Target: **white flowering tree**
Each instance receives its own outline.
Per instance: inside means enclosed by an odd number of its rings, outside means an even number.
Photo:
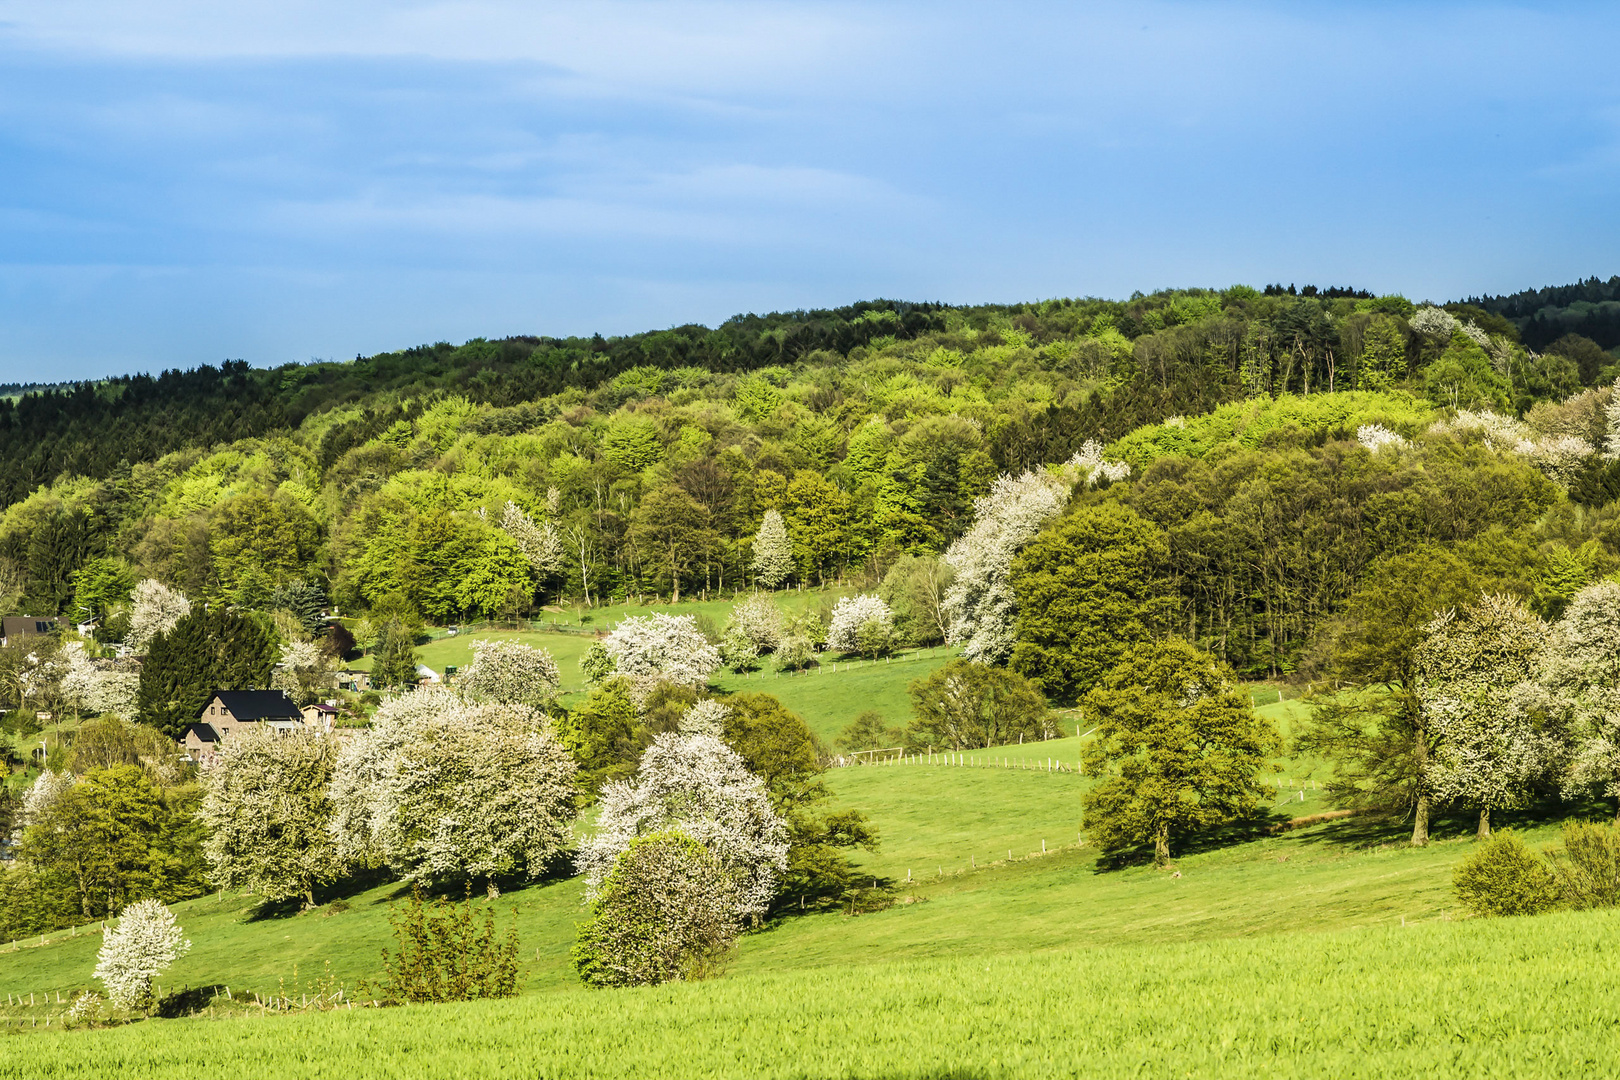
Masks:
[[[718,700],[706,699],[693,704],[678,722],[678,733],[685,735],[708,735],[721,738],[724,731],[725,723],[731,714],[730,708]]]
[[[1435,306],[1424,306],[1418,308],[1408,320],[1408,324],[1413,331],[1440,342],[1448,341],[1452,334],[1459,326],[1458,320],[1448,312]]]
[[[782,514],[775,508],[766,511],[753,542],[752,567],[757,583],[767,589],[775,589],[787,580],[794,571],[793,549]]]
[[[1128,479],[1131,471],[1128,463],[1121,461],[1108,461],[1103,458],[1103,445],[1095,439],[1088,439],[1067,464],[1076,467],[1084,474],[1087,488],[1094,487],[1103,480],[1113,483]],[[1166,421],[1167,426],[1178,420],[1180,426],[1185,427],[1185,419],[1178,417],[1173,417]]]
[[[35,825],[45,821],[51,809],[61,797],[71,790],[75,782],[74,776],[69,772],[46,768],[24,792],[21,801],[21,812],[20,827]]]
[[[1566,796],[1573,797],[1596,790],[1620,801],[1620,583],[1605,579],[1581,590],[1570,601],[1561,620],[1552,629],[1539,678],[1557,703],[1570,736],[1571,759],[1563,784]]]
[[[772,596],[764,593],[754,593],[734,605],[727,627],[728,634],[736,633],[750,641],[755,647],[757,652],[767,652],[775,649],[780,644],[785,628],[783,613]]]
[[[1610,458],[1620,458],[1620,379],[1617,379],[1611,391],[1610,398],[1605,410],[1606,428],[1606,440],[1604,449]]]
[[[558,493],[554,487],[550,492],[550,514],[538,523],[512,501],[508,500],[504,505],[499,526],[514,540],[536,574],[541,577],[561,572],[566,567],[566,547],[555,522]]]
[[[636,837],[676,828],[711,851],[737,886],[738,916],[757,919],[766,912],[787,861],[788,833],[786,824],[773,809],[763,780],[749,771],[741,756],[714,735],[661,733],[644,754],[634,779],[608,784],[602,791],[597,831],[581,845],[577,864],[587,880],[587,898],[594,899],[615,862]]]
[[[333,811],[328,792],[336,762],[335,740],[316,732],[279,733],[263,724],[252,730],[237,729],[221,746],[217,759],[201,773],[203,797],[198,816],[205,829],[203,848],[213,881],[221,888],[251,888],[272,900],[300,897],[312,908],[314,885],[333,879],[339,871],[336,846],[329,824]]]
[[[660,682],[700,688],[706,685],[711,674],[721,666],[721,654],[698,629],[694,617],[656,613],[649,616],[628,616],[602,643],[605,651],[614,662],[616,673],[630,680],[633,693],[641,700]]]
[[[1522,805],[1533,783],[1557,766],[1562,744],[1545,722],[1550,705],[1544,690],[1534,682],[1549,628],[1513,597],[1492,595],[1459,612],[1446,612],[1427,625],[1415,656],[1419,682],[1419,700],[1436,747],[1424,777],[1437,799],[1459,801],[1479,809],[1479,837],[1489,837],[1491,810]]]
[[[130,905],[123,910],[116,926],[105,932],[93,976],[104,984],[112,1005],[133,1011],[151,1005],[154,979],[188,951],[191,943],[186,939],[173,913],[160,900],[148,899]]]
[[[1403,449],[1409,445],[1408,441],[1396,432],[1382,425],[1374,423],[1360,426],[1357,430],[1357,441],[1363,448],[1372,453],[1376,453],[1387,448],[1394,450]]]
[[[829,649],[847,653],[861,651],[860,631],[869,624],[876,624],[884,636],[893,636],[893,614],[888,604],[874,593],[839,599],[830,617],[826,640]]]
[[[153,579],[144,579],[135,586],[131,600],[130,627],[125,639],[126,645],[137,654],[144,653],[154,638],[173,629],[180,619],[190,614],[191,602],[181,593]]]
[[[522,871],[533,878],[570,842],[576,764],[556,738],[544,714],[522,703],[468,703],[447,690],[432,688],[407,693],[382,706],[371,728],[343,748],[330,789],[335,811],[329,828],[340,855],[348,864],[387,865],[409,879],[423,881],[461,876],[492,877]]]
[[[467,699],[527,705],[543,709],[555,699],[559,691],[560,673],[558,666],[548,651],[510,640],[479,640],[472,643],[473,662],[460,673],[456,681],[456,689]]]
[[[1004,476],[997,480],[989,493],[975,501],[975,521],[965,534],[950,546],[943,559],[956,574],[945,595],[944,607],[951,623],[947,641],[964,646],[964,655],[977,662],[993,663],[1005,660],[1013,649],[1017,607],[1010,583],[1010,569],[1016,555],[1046,523],[1061,513],[1071,495],[1068,479],[1044,470],[1033,470],[1015,478]]]
[[[594,986],[650,985],[672,981],[693,981],[717,972],[741,930],[735,883],[722,864],[704,845],[675,829],[635,838],[613,864],[593,903],[590,918],[581,928],[573,959],[583,981]]]
[[[271,688],[284,690],[301,706],[310,704],[335,687],[336,681],[334,663],[313,641],[289,640],[280,647],[279,661],[272,673]]]

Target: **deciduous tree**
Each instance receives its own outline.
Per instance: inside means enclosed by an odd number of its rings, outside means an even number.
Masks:
[[[1229,673],[1209,655],[1178,639],[1134,646],[1085,697],[1086,714],[1097,726],[1097,739],[1086,747],[1083,758],[1084,772],[1100,781],[1083,796],[1086,830],[1104,852],[1121,852],[1152,843],[1157,860],[1169,859],[1174,845],[1189,836],[1256,813],[1266,794],[1255,779],[1267,756],[1281,749],[1276,731],[1253,711],[1247,698],[1232,685]]]

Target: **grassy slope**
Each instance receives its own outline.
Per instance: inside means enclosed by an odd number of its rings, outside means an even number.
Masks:
[[[834,769],[826,777],[838,803],[865,809],[882,831],[881,850],[860,858],[873,874],[899,882],[911,902],[854,920],[836,913],[795,918],[745,940],[736,964],[739,971],[892,960],[898,957],[952,953],[966,946],[993,954],[1087,944],[1228,936],[1265,930],[1344,927],[1435,918],[1449,906],[1449,866],[1465,847],[1442,843],[1423,851],[1377,846],[1398,839],[1397,832],[1367,832],[1346,821],[1190,854],[1179,859],[1180,879],[1144,867],[1099,875],[1091,852],[1074,849],[1083,777],[1037,769],[911,764]],[[377,977],[379,950],[390,941],[386,904],[401,891],[391,884],[346,898],[349,910],[249,921],[253,897],[209,897],[177,906],[194,948],[164,979],[174,985],[222,984],[263,993],[310,982],[326,965],[351,988],[363,977]],[[581,912],[579,881],[562,881],[507,893],[497,910],[517,909],[531,992],[572,986],[568,953]],[[45,947],[0,953],[0,990],[69,991],[88,985],[99,936],[56,937]],[[981,754],[1043,766],[1050,755],[1072,761],[1078,745],[1073,737]],[[1285,806],[1290,814],[1320,810],[1320,794],[1311,790],[1308,803]],[[1051,853],[1039,857],[1043,838]]]
[[[248,1080],[450,1077],[886,1077],[1225,1077],[1273,1080],[1278,1077],[1409,1078],[1510,1076],[1528,1078],[1608,1075],[1620,1050],[1612,1003],[1620,989],[1612,942],[1620,912],[1383,928],[1366,932],[1082,949],[1042,955],[993,956],[970,941],[948,959],[899,960],[886,966],[739,974],[716,982],[437,1007],[195,1022],[150,1022],[103,1032],[47,1032],[0,1053],[0,1077],[141,1080],[219,1075]]]

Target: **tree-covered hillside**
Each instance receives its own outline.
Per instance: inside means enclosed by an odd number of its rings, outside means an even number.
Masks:
[[[1428,544],[1451,546],[1535,590],[1606,569],[1615,552],[1606,507],[1617,481],[1604,453],[1612,358],[1581,337],[1539,354],[1518,342],[1516,324],[1483,301],[1439,309],[1350,289],[1236,288],[1140,294],[1127,301],[1077,300],[964,308],[879,301],[828,311],[752,316],[611,340],[526,338],[430,346],[338,363],[254,370],[241,363],[60,388],[0,402],[0,602],[9,613],[103,619],[103,638],[117,639],[132,583],[155,578],[193,598],[251,610],[284,606],[288,587],[315,584],[351,613],[390,603],[435,623],[519,614],[548,602],[724,591],[755,583],[756,537],[772,509],[785,524],[788,582],[879,581],[903,558],[935,558],[963,536],[996,478],[1075,459],[1123,461],[1128,485],[1097,474],[1076,498],[1120,504],[1156,530],[1162,620],[1246,671],[1282,672],[1305,660],[1313,633],[1336,618],[1369,565]],[[1412,445],[1400,458],[1355,441],[1370,425]]]

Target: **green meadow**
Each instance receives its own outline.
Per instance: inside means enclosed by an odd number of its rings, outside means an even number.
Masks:
[[[324,894],[316,911],[264,910],[253,895],[217,894],[175,906],[194,948],[161,978],[163,991],[204,987],[214,1003],[201,1018],[150,1021],[94,1032],[61,1032],[60,1016],[75,992],[89,987],[100,937],[94,926],[0,948],[0,1031],[16,1035],[0,1058],[1,1077],[418,1076],[422,1060],[444,1077],[773,1076],[787,1077],[1266,1076],[1572,1075],[1611,1050],[1613,964],[1591,969],[1620,915],[1570,914],[1528,920],[1460,921],[1449,882],[1452,865],[1470,849],[1470,821],[1439,821],[1429,848],[1406,847],[1402,824],[1321,818],[1326,763],[1284,756],[1261,777],[1277,792],[1270,818],[1177,853],[1173,867],[1102,868],[1081,834],[1081,734],[960,754],[891,757],[826,772],[833,805],[866,810],[882,840],[858,865],[894,888],[896,904],[879,912],[789,914],[744,937],[725,976],[702,984],[610,992],[582,990],[568,960],[583,906],[580,880],[561,877],[474,901],[517,923],[523,952],[523,993],[517,1000],[415,1009],[265,1014],[253,1001],[341,988],[363,1003],[392,941],[388,915],[405,891],[393,881]],[[944,650],[787,678],[726,679],[725,689],[770,691],[801,712],[828,739],[864,707],[904,721],[907,683],[949,657]],[[1291,699],[1259,707],[1289,737],[1306,709]],[[1526,815],[1516,823],[1532,845],[1553,842],[1558,823]],[[1535,992],[1536,981],[1574,995],[1556,1012]],[[426,647],[467,650],[474,633]],[[525,638],[589,641],[584,635],[528,633]]]

